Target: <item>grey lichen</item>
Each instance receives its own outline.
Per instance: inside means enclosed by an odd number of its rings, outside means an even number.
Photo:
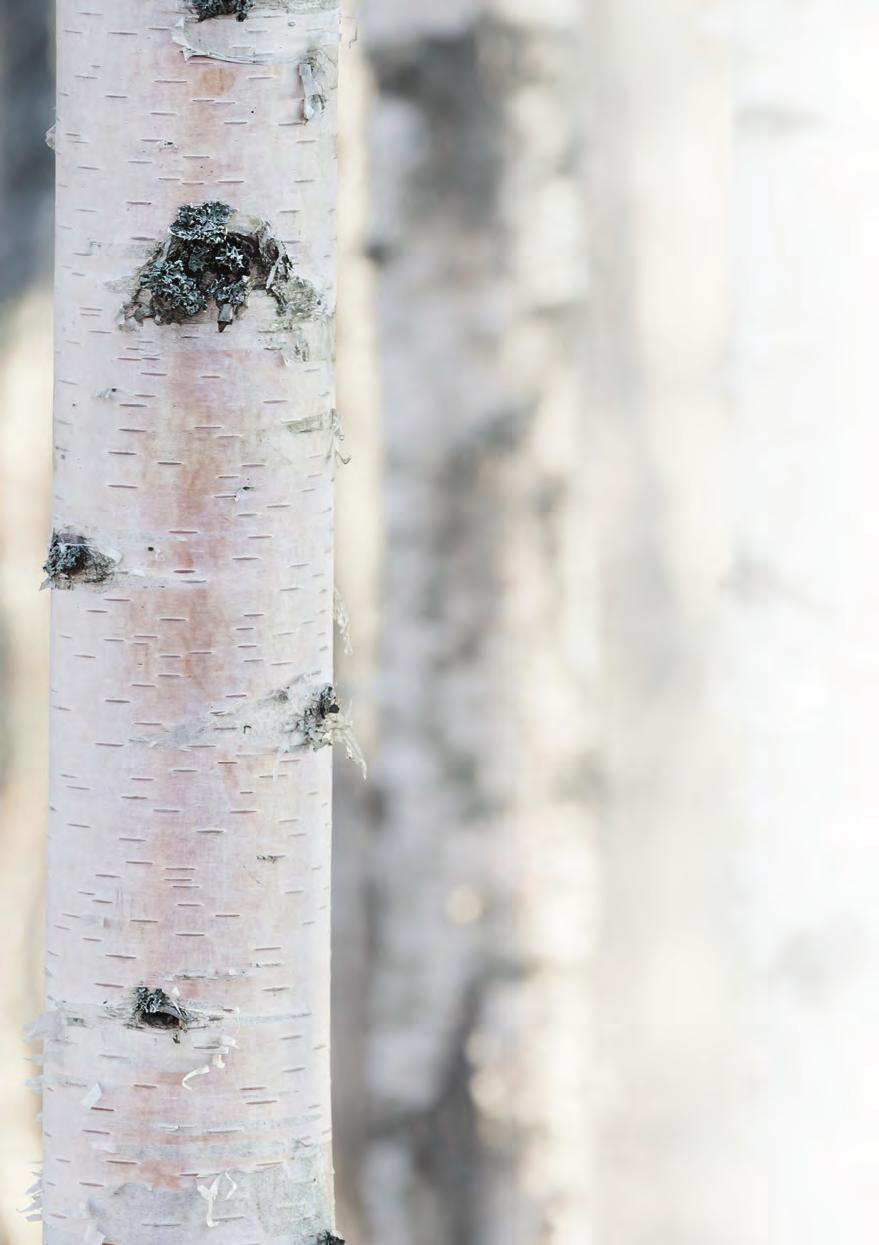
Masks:
[[[135,1026],[166,1030],[178,1031],[187,1027],[189,1017],[185,1009],[163,990],[159,988],[151,989],[144,986],[136,987],[132,1017],[132,1022]]]
[[[200,21],[222,16],[235,16],[238,21],[244,21],[253,7],[254,0],[190,0],[190,7]]]
[[[356,738],[350,717],[343,713],[332,685],[326,685],[313,695],[292,721],[289,730],[302,738],[303,744],[315,751],[339,743],[343,745],[347,755],[360,769],[365,780],[368,772],[365,759]]]
[[[319,293],[311,283],[299,276],[286,276],[273,283],[271,290],[283,311],[295,320],[310,319],[321,310],[321,298]]]
[[[48,556],[43,568],[47,576],[44,587],[69,588],[76,583],[101,584],[111,578],[116,564],[113,558],[100,552],[83,536],[67,530],[56,531],[52,535]]]
[[[305,740],[315,751],[325,746],[332,745],[341,711],[334,689],[331,685],[327,685],[309,702],[296,724],[296,728],[303,736]]]
[[[255,288],[269,293],[277,305],[279,314],[292,321],[314,317],[321,309],[321,298],[315,287],[292,271],[292,264],[283,245],[271,233],[266,222],[238,216],[230,205],[216,201],[181,206],[165,238],[140,272],[134,296],[124,310],[125,316],[141,322],[151,317],[157,324],[180,323],[192,319],[213,303],[218,309],[217,320],[220,333],[231,324]]]

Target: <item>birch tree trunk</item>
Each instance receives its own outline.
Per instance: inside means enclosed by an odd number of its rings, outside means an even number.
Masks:
[[[603,920],[596,975],[600,1144],[597,1157],[597,1237],[621,1245],[661,1242],[764,1245],[766,1218],[757,986],[748,959],[739,890],[745,841],[741,810],[742,738],[730,713],[727,585],[735,558],[733,490],[742,486],[734,471],[728,366],[731,323],[730,259],[733,73],[729,31],[719,7],[669,0],[645,6],[637,0],[594,1],[590,28],[588,73],[594,141],[591,184],[593,275],[590,331],[585,342],[591,365],[592,487],[602,553],[601,688],[605,790],[602,866]]]
[[[727,583],[730,602],[728,698],[745,745],[740,793],[748,846],[741,872],[748,951],[764,1006],[769,1210],[766,1237],[774,1245],[816,1245],[831,1239],[866,1245],[879,1234],[876,1140],[879,1100],[875,1053],[879,1039],[879,916],[876,906],[879,706],[876,667],[879,591],[876,467],[879,439],[875,328],[879,170],[874,121],[879,111],[879,11],[865,0],[815,0],[800,10],[780,0],[742,0],[737,7],[736,226],[738,289],[735,324],[736,414],[734,452],[741,499],[736,516],[737,557]]]
[[[603,428],[595,504],[602,516],[603,678],[607,728],[608,832],[603,871],[606,920],[599,958],[600,1067],[611,1091],[604,1104],[598,1167],[600,1239],[623,1245],[668,1241],[718,1245],[863,1245],[876,1239],[877,997],[876,833],[876,493],[875,236],[879,181],[875,132],[879,15],[872,4],[754,0],[698,6],[685,1],[595,0],[590,63],[601,152],[590,202],[602,205],[594,235],[593,406]]]
[[[386,440],[385,531],[389,552],[383,587],[380,740],[375,769],[380,805],[372,851],[370,926],[373,933],[367,1059],[369,1134],[362,1187],[370,1243],[385,1245],[529,1245],[581,1240],[590,1196],[588,1123],[583,1108],[590,1033],[587,998],[591,908],[590,827],[594,772],[586,697],[591,673],[589,613],[581,593],[588,580],[588,537],[578,525],[578,385],[572,345],[584,298],[577,240],[578,3],[555,0],[539,7],[509,2],[416,6],[397,0],[371,0],[363,6],[362,32],[378,89],[371,125],[382,399]]]
[[[339,730],[332,693],[333,330],[335,231],[335,75],[339,14],[335,0],[260,0],[254,5],[175,0],[120,0],[96,6],[61,0],[58,15],[57,322],[55,528],[47,569],[53,588],[51,808],[44,1066],[44,1223],[48,1245],[176,1243],[312,1245],[333,1239],[328,1044],[331,739]]]

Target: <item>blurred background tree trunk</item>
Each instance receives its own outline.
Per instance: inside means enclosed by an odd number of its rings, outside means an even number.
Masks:
[[[596,1240],[615,1244],[765,1245],[766,1189],[761,1177],[761,1089],[755,1023],[761,1019],[742,929],[740,882],[745,847],[741,814],[742,740],[730,711],[727,589],[735,563],[734,470],[730,374],[733,117],[733,58],[727,8],[682,0],[590,2],[587,77],[594,149],[589,182],[592,270],[590,330],[584,341],[591,368],[588,401],[594,448],[591,475],[601,554],[601,712],[606,784],[602,842],[602,929],[596,973],[597,1073],[604,1088],[598,1118]]]
[[[19,1214],[39,1163],[38,1101],[23,1082],[36,1071],[26,1060],[21,1027],[39,1013],[42,950],[43,836],[46,800],[46,760],[48,599],[37,592],[45,550],[51,458],[51,305],[53,157],[44,137],[54,120],[54,81],[51,50],[51,6],[48,0],[5,0],[0,9],[0,389],[0,876],[6,884],[0,909],[0,945],[4,946],[0,1043],[0,1242],[37,1241],[40,1227]]]
[[[879,112],[879,9],[865,0],[814,0],[800,7],[783,0],[739,0],[735,32],[739,56],[735,103],[735,229],[736,295],[733,346],[735,405],[729,487],[734,487],[736,554],[726,585],[729,605],[725,702],[744,743],[737,788],[745,848],[739,872],[743,921],[739,942],[760,992],[768,1140],[757,1160],[771,1193],[771,1241],[780,1245],[821,1245],[829,1239],[867,1245],[879,1236],[876,1141],[879,1118],[879,911],[876,904],[879,705],[876,638],[879,631],[879,512],[876,483],[879,442],[876,306],[879,283],[879,148],[875,139]]]
[[[52,7],[49,0],[4,0],[0,16],[0,99],[3,120],[0,133],[0,315],[7,312],[30,280],[50,278],[52,262],[52,191],[54,175],[52,154],[45,142],[45,134],[54,121],[54,81],[51,31]]]
[[[593,940],[592,816],[597,784],[589,705],[593,670],[590,532],[583,522],[581,386],[574,357],[584,309],[580,238],[579,1],[551,0],[540,6],[469,2],[433,7],[388,0],[367,0],[361,10],[361,36],[375,84],[370,116],[372,200],[369,251],[376,267],[378,359],[384,459],[384,541],[373,815],[369,848],[365,1151],[359,1181],[367,1242],[385,1245],[538,1245],[581,1239],[590,1196],[585,1074],[590,1055],[589,959]]]

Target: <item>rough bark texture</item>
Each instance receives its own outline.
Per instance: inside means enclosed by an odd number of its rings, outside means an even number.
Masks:
[[[199,22],[188,5],[167,0],[117,0],[111,5],[62,0],[59,10],[55,531],[95,552],[59,563],[57,542],[48,569],[53,582],[52,736],[47,1011],[36,1032],[45,1041],[43,1211],[49,1245],[178,1243],[314,1245],[332,1225],[328,1036],[330,811],[332,634],[333,332],[335,237],[335,74],[339,12],[332,0],[265,0],[238,23],[233,15]],[[178,324],[125,320],[121,312],[182,205],[218,200],[267,225],[320,301],[283,316],[275,299],[255,288],[221,337],[215,309]]]
[[[389,554],[384,581],[376,824],[371,859],[372,967],[367,1062],[370,1137],[361,1187],[370,1241],[387,1245],[526,1245],[578,1240],[589,1196],[587,1123],[581,1111],[589,1041],[587,988],[592,908],[590,868],[591,732],[583,711],[591,658],[580,590],[587,577],[588,532],[572,540],[578,467],[576,374],[570,355],[584,290],[577,262],[576,85],[579,6],[469,3],[433,7],[372,0],[363,7],[362,32],[378,89],[371,133],[376,210],[370,249],[376,262],[386,462],[385,517]]]

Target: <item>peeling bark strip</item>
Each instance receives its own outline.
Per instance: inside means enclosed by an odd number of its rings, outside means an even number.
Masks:
[[[205,57],[227,63],[287,65],[293,67],[327,49],[329,54],[324,64],[330,90],[335,86],[337,45],[340,37],[337,19],[338,7],[336,0],[260,0],[257,19],[253,16],[242,25],[233,21],[206,21],[207,16],[223,16],[213,13],[202,16],[188,2],[172,36],[186,59]]]
[[[310,122],[320,117],[324,109],[326,102],[323,83],[324,75],[323,67],[318,53],[312,53],[301,61],[298,68],[304,94],[303,107],[303,118],[306,123]]]
[[[240,25],[231,16],[202,23],[188,0],[125,0],[89,5],[59,0],[55,534],[46,564],[53,594],[52,734],[46,1016],[33,1035],[44,1044],[45,1245],[319,1245],[334,1245],[328,1042],[329,950],[330,748],[314,748],[291,728],[316,696],[332,686],[336,63],[339,11],[336,4],[266,0]],[[322,117],[305,130],[299,62],[317,46],[326,69]],[[179,34],[218,53],[181,55]],[[271,708],[277,689],[296,687],[296,699]],[[253,45],[256,62],[225,53]],[[136,285],[131,320],[118,313]],[[219,337],[216,316],[235,327]]]

